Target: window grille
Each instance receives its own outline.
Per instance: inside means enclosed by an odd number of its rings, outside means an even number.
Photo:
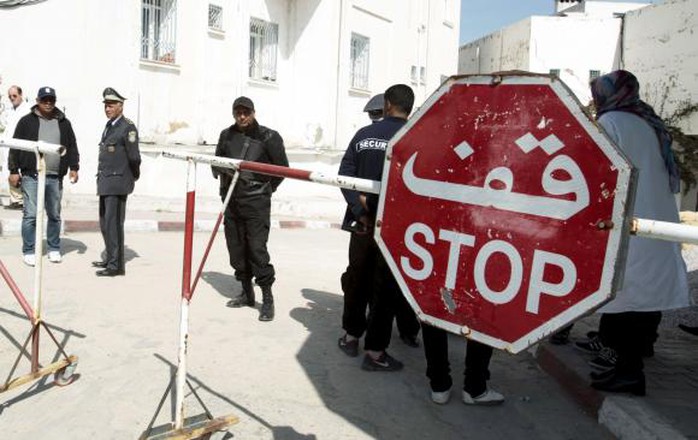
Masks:
[[[212,4],[208,4],[208,24],[209,28],[219,31],[223,31],[223,8],[220,6]]]
[[[601,73],[600,70],[590,70],[589,73],[589,80],[590,82],[599,77]]]
[[[269,22],[255,18],[250,18],[250,43],[249,66],[249,77],[262,80],[275,82],[277,78],[277,59],[278,37],[278,24]]]
[[[176,0],[142,0],[142,21],[141,44],[141,58],[156,61],[171,63],[175,63],[176,47]]]
[[[358,89],[368,90],[369,82],[369,67],[370,41],[368,37],[365,37],[358,34],[352,33],[351,40],[351,62],[350,71],[351,87]]]
[[[560,73],[560,69],[550,69],[549,72],[549,74],[559,78]]]

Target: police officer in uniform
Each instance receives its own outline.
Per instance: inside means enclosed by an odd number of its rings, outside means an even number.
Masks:
[[[255,307],[255,296],[252,284],[253,277],[262,290],[263,300],[259,316],[259,321],[271,321],[274,317],[274,307],[271,287],[275,279],[275,272],[267,248],[270,225],[271,196],[284,178],[274,177],[242,171],[235,186],[231,199],[224,215],[224,231],[231,265],[235,271],[235,277],[242,283],[242,294],[227,303],[229,307]],[[235,124],[223,130],[220,134],[215,155],[219,156],[284,166],[289,166],[283,141],[278,132],[258,124],[255,117],[255,107],[251,99],[241,96],[233,102],[233,115]],[[233,177],[224,169],[212,167],[213,175],[220,180],[220,196],[224,199]]]
[[[123,105],[125,98],[112,88],[106,88],[103,92],[103,101],[106,115],[109,120],[102,134],[99,153],[97,180],[97,192],[99,196],[99,204],[100,226],[105,246],[101,261],[96,261],[91,264],[101,270],[96,271],[96,276],[109,277],[125,275],[124,244],[124,225],[127,196],[134,190],[135,182],[139,177],[141,160],[138,143],[138,132],[134,123],[123,115]]]

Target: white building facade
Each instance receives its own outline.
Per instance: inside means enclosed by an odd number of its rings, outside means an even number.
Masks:
[[[56,87],[59,107],[64,109],[77,134],[83,169],[96,170],[97,146],[105,121],[101,99],[102,90],[109,85],[126,97],[125,115],[138,124],[143,146],[179,143],[187,145],[216,144],[219,131],[232,123],[231,103],[240,94],[254,100],[259,122],[280,132],[289,150],[343,151],[355,130],[369,122],[362,109],[371,96],[398,82],[413,86],[419,105],[439,86],[443,78],[457,73],[460,2],[456,0],[126,0],[114,1],[76,0],[50,0],[13,8],[0,7],[0,26],[3,30],[3,43],[0,48],[1,95],[12,84],[20,84],[31,102],[40,86],[48,85]],[[145,181],[138,190],[157,195],[160,189]],[[80,184],[78,192],[91,192],[94,183]],[[150,173],[166,173],[154,166]]]
[[[676,110],[698,104],[698,19],[698,0],[669,0],[656,4],[627,3],[584,0],[557,0],[555,15],[530,17],[461,47],[459,51],[459,74],[488,73],[503,70],[519,70],[556,74],[571,88],[582,104],[587,104],[591,98],[588,83],[594,77],[622,68],[633,72],[638,78],[641,85],[641,95],[663,118],[669,118]],[[694,112],[675,122],[685,134],[698,135],[698,112]],[[696,210],[696,188],[681,199],[681,209]]]
[[[531,72],[556,74],[568,85],[583,104],[587,104],[591,98],[588,86],[590,79],[615,69],[619,62],[618,53],[624,13],[644,7],[647,3],[628,3],[557,0],[556,5],[557,15],[547,16],[532,16],[463,46],[459,50],[459,74],[488,73],[507,70],[522,70]]]

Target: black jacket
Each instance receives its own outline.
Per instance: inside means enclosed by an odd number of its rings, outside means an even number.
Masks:
[[[60,159],[59,175],[61,178],[67,174],[68,169],[76,171],[79,170],[79,153],[74,132],[70,121],[65,117],[64,113],[56,108],[54,111],[54,118],[58,120],[60,136],[60,144],[66,148],[66,152]],[[35,176],[37,172],[36,155],[32,152],[21,150],[11,149],[8,156],[8,168],[11,174],[16,174],[20,173],[25,176]],[[25,140],[34,141],[38,140],[39,128],[40,122],[37,107],[36,105],[32,107],[31,112],[24,116],[19,120],[14,133],[14,138]]]
[[[141,159],[139,149],[138,132],[134,123],[122,115],[112,127],[106,130],[100,143],[97,179],[97,194],[101,196],[110,195],[126,195],[132,193],[135,186],[135,181],[140,177],[140,167]]]
[[[359,129],[350,142],[341,161],[338,174],[345,176],[381,181],[384,167],[386,149],[390,140],[397,131],[406,123],[405,119],[393,117],[387,117],[382,120]],[[354,221],[358,221],[361,216],[366,216],[373,220],[377,213],[378,196],[374,194],[367,194],[367,204],[369,211],[365,210],[359,202],[360,192],[353,190],[341,189],[347,203],[347,207],[341,229],[351,230],[350,226]]]
[[[287,167],[289,164],[282,139],[278,132],[260,125],[255,121],[248,131],[243,133],[234,125],[223,130],[220,134],[215,154],[217,156],[276,165]],[[239,198],[260,195],[271,196],[283,180],[283,178],[254,173],[247,171],[242,171],[233,193],[234,197]],[[231,183],[234,172],[225,168],[212,167],[213,176],[220,179],[220,196],[224,197]]]

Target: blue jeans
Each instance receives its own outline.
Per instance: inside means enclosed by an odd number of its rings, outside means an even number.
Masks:
[[[62,188],[62,179],[57,176],[47,176],[45,187],[45,209],[48,219],[46,229],[47,245],[48,251],[60,251],[61,210]],[[36,230],[37,200],[38,177],[22,176],[21,185],[24,201],[23,216],[21,228],[23,243],[22,250],[23,254],[35,254]]]

